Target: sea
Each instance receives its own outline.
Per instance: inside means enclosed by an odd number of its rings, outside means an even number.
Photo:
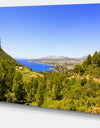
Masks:
[[[54,72],[55,71],[49,68],[55,67],[51,65],[41,64],[33,62],[29,62],[29,59],[14,59],[23,65],[28,67],[35,71],[39,72],[40,71],[45,71],[49,70]]]

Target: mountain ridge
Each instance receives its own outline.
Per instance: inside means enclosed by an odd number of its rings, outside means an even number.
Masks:
[[[31,59],[31,60],[35,60],[46,59],[74,59],[79,60],[88,58],[86,57],[88,56],[84,56],[77,58],[64,56],[59,56],[53,55],[49,55],[47,56],[35,59]]]

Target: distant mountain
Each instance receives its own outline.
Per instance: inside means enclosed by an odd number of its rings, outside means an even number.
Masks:
[[[23,66],[19,63],[5,52],[4,50],[0,48],[0,61],[4,61],[8,64],[12,66]]]
[[[76,58],[76,59],[80,60],[84,60],[88,57],[86,56],[82,56],[84,57]]]
[[[85,56],[78,58],[70,58],[65,56],[61,56],[49,55],[51,56],[41,57],[43,58],[33,59],[34,60],[63,60],[61,59],[68,60],[84,60],[88,57],[86,56]]]
[[[48,56],[40,58],[38,59],[68,59],[68,57],[63,56],[59,56],[52,55]]]

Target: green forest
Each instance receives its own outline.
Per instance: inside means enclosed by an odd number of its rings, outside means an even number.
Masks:
[[[63,72],[54,72],[50,71],[40,72],[36,72],[29,68],[20,64],[11,57],[1,49],[0,50],[0,101],[5,102],[17,103],[21,104],[37,106],[52,108],[68,110],[79,111],[83,112],[96,113],[100,114],[100,52],[95,52],[93,56],[89,54],[86,60],[80,65],[76,65],[73,71],[72,72],[68,72],[67,70]],[[18,67],[23,67],[21,68]]]

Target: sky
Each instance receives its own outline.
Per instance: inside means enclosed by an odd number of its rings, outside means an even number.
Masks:
[[[74,58],[85,56],[89,54],[93,55],[93,54],[96,50],[99,51],[100,49],[100,4],[88,4],[84,5],[66,5],[44,6],[40,6],[18,7],[0,7],[0,37],[2,41],[2,48],[10,55],[15,58],[23,58],[30,59],[39,58],[51,55],[60,56],[64,56]]]

